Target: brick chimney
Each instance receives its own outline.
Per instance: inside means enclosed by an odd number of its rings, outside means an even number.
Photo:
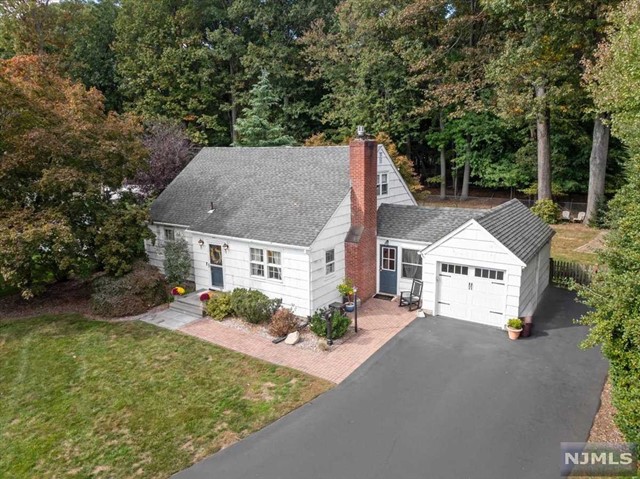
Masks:
[[[358,290],[358,297],[364,301],[376,293],[377,263],[377,194],[376,190],[377,180],[377,143],[365,137],[363,129],[359,127],[358,131],[359,135],[349,145],[350,176],[351,182],[351,227],[345,241],[346,276],[351,279]]]

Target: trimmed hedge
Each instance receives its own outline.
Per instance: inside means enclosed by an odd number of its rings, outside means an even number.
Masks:
[[[164,303],[168,301],[167,285],[161,273],[155,267],[140,261],[135,263],[131,272],[119,277],[103,275],[95,279],[92,286],[91,304],[93,312],[98,315],[106,317],[121,317],[142,314],[151,308]]]
[[[231,309],[235,315],[243,318],[247,321],[254,324],[269,321],[274,313],[279,309],[282,299],[270,299],[262,292],[255,290],[240,288],[235,288],[231,294]]]
[[[345,315],[342,314],[338,311],[334,311],[332,318],[332,339],[337,339],[345,335],[351,323],[351,319]],[[324,318],[327,308],[321,308],[315,312],[311,318],[310,324],[310,328],[318,337],[327,337],[326,324]]]
[[[215,293],[207,302],[205,306],[205,310],[208,316],[215,320],[221,321],[226,317],[232,314],[231,301],[231,293],[221,292],[223,293]]]

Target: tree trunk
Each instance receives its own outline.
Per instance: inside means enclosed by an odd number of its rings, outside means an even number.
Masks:
[[[538,176],[538,200],[552,199],[551,184],[551,168],[549,122],[549,111],[546,105],[546,87],[539,85],[535,85],[535,92],[536,98],[539,102],[536,122],[537,142]]]
[[[444,143],[440,149],[440,199],[446,199],[446,153]],[[440,112],[440,131],[442,132],[444,129],[444,123],[442,117],[442,112]]]
[[[585,222],[592,221],[596,217],[599,200],[604,197],[606,171],[610,133],[610,129],[608,125],[604,123],[605,118],[604,115],[598,115],[595,120],[594,124],[591,155],[590,156],[590,167],[587,205]]]
[[[467,140],[466,147],[466,156],[464,166],[463,175],[463,179],[461,191],[461,200],[467,200],[469,196],[470,167],[471,145],[469,140]]]

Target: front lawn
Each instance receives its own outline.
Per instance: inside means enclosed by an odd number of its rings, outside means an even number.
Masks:
[[[184,335],[139,322],[106,322],[89,320],[77,315],[58,315],[0,322],[0,477],[165,477],[257,430],[328,389],[329,383],[289,369],[265,363]]]

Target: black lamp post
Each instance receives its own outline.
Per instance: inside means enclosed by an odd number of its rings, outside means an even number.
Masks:
[[[354,323],[355,333],[359,332],[358,331],[358,304],[357,291],[358,291],[357,287],[353,287],[354,297],[354,303],[355,307],[354,312]]]

